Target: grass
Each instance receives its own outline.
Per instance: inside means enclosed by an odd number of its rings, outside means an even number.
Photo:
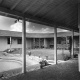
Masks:
[[[38,49],[40,50],[31,50],[32,54],[32,55],[36,56],[36,55],[41,57],[46,58],[47,55],[48,57],[48,59],[53,60],[54,60],[54,50],[52,49],[42,49],[44,50]],[[63,60],[63,54],[70,56],[69,55],[69,51],[68,50],[64,50],[64,52],[61,50],[57,50],[57,56],[58,60]]]
[[[45,59],[48,55],[48,59],[50,60],[54,60],[54,50],[52,49],[30,49],[26,50],[27,55],[29,51],[31,51],[31,55],[40,57]],[[57,50],[57,52],[58,58],[57,56],[58,60],[63,60],[63,54],[69,56],[70,56],[69,50]],[[12,53],[13,54],[17,54],[15,53],[19,54],[22,54],[22,50],[20,50],[22,49],[18,50]]]

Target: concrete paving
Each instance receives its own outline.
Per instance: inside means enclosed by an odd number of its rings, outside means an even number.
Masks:
[[[0,60],[0,72],[2,72],[14,69],[22,67],[22,66],[19,62],[15,61],[5,60]]]

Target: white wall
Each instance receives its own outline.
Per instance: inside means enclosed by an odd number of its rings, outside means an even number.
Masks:
[[[12,38],[12,41],[11,48],[22,48],[22,44],[18,44],[17,42],[17,38]],[[10,46],[9,43],[8,45]]]
[[[4,51],[5,49],[9,49],[10,48],[10,44],[7,44],[7,37],[0,37],[0,51]],[[22,44],[18,44],[17,41],[18,38],[12,38],[12,43],[11,48],[22,48]],[[26,41],[26,48],[32,48],[33,43],[32,45],[32,39],[31,38],[27,38]],[[45,41],[44,44],[45,47],[48,47],[49,45],[49,41],[48,43],[47,39],[43,40]],[[75,39],[74,41],[74,46],[75,48],[77,43]],[[61,43],[60,45],[58,44],[57,43],[58,47],[61,47]]]
[[[0,37],[0,51],[3,51],[10,48],[10,44],[7,44],[7,37]],[[18,44],[17,42],[17,38],[12,38],[12,41],[11,48],[22,48],[22,44]],[[31,48],[32,44],[31,43],[31,39],[26,39],[26,48]]]
[[[7,38],[5,37],[0,37],[0,51],[2,51],[10,47],[7,43]]]
[[[18,44],[17,42],[17,38],[12,38],[12,43],[13,41],[12,48],[22,48],[22,44]],[[31,39],[30,38],[26,38],[26,48],[31,48],[32,44],[31,46]]]

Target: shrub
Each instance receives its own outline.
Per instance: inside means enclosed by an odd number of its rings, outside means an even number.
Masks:
[[[40,63],[40,67],[42,70],[43,67],[48,65],[48,62],[45,60],[43,60],[38,63]]]
[[[70,57],[66,55],[64,56],[63,57],[64,61],[68,60],[72,57]]]

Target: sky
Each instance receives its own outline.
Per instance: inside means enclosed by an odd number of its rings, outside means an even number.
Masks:
[[[16,19],[10,18],[8,17],[0,16],[0,30],[4,30],[17,31],[21,32],[22,30],[22,21],[17,21],[17,23],[15,23]],[[29,33],[54,33],[54,28],[49,26],[38,24],[30,22],[27,22],[26,20],[26,32]],[[58,32],[65,32],[68,30],[58,29]]]

